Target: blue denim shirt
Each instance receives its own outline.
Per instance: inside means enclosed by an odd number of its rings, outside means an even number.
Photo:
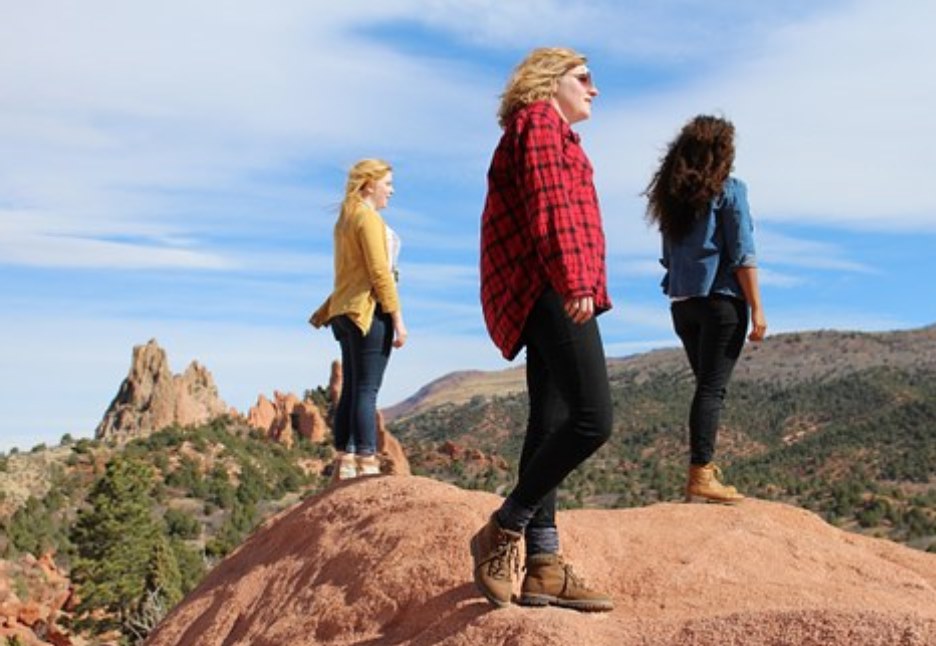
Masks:
[[[661,263],[667,270],[662,282],[663,291],[671,298],[682,298],[720,294],[744,298],[743,292],[734,272],[740,267],[756,267],[756,260],[753,236],[753,225],[748,206],[746,185],[740,180],[731,176],[727,181],[722,194],[713,199],[708,215],[698,219],[689,234],[677,243],[663,237]]]

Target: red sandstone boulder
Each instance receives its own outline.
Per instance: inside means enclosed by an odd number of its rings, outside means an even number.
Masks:
[[[306,500],[269,521],[212,572],[158,627],[147,642],[152,646],[245,644],[422,645],[605,646],[672,646],[716,644],[728,646],[928,646],[936,643],[936,557],[886,541],[843,532],[800,508],[752,499],[736,506],[661,504],[635,509],[562,511],[557,515],[564,553],[590,584],[611,594],[617,605],[612,613],[596,615],[555,608],[536,609],[513,606],[496,611],[474,590],[468,540],[503,499],[492,494],[465,490],[421,477],[377,477],[350,480]]]

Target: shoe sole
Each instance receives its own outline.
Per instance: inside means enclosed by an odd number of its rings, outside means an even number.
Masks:
[[[706,496],[694,494],[686,494],[685,499],[685,503],[705,503],[729,505],[734,505],[743,501],[744,497],[733,499],[727,499],[711,498]]]
[[[510,606],[510,600],[505,601],[492,596],[482,584],[479,578],[478,565],[480,558],[476,544],[476,537],[472,537],[470,544],[470,548],[473,560],[473,577],[474,583],[477,589],[488,602],[498,608],[504,608]]]
[[[612,611],[614,607],[610,600],[606,601],[595,600],[589,601],[582,601],[564,600],[556,597],[545,595],[536,595],[526,594],[521,596],[518,602],[520,605],[530,607],[542,607],[553,606],[585,612],[605,612]]]

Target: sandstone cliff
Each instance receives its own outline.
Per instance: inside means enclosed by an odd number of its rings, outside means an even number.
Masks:
[[[166,354],[154,338],[146,344],[134,347],[130,371],[94,433],[96,438],[124,443],[133,438],[147,435],[173,424],[184,426],[204,423],[229,412],[229,408],[220,398],[212,377],[207,369],[193,361],[182,375],[173,375],[170,370]]]
[[[804,509],[751,499],[736,507],[666,504],[623,510],[578,510],[561,512],[558,518],[565,554],[592,585],[611,592],[618,603],[612,614],[592,615],[561,609],[492,608],[475,593],[467,541],[501,500],[493,494],[468,491],[418,477],[383,477],[350,481],[307,500],[271,519],[221,564],[161,623],[147,642],[153,646],[280,644],[509,645],[672,646],[689,644],[835,646],[922,646],[936,643],[936,556],[838,530]]]

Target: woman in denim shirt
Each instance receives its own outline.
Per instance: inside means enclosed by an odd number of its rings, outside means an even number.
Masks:
[[[734,127],[728,120],[702,115],[693,118],[670,144],[645,193],[648,198],[647,217],[660,230],[662,238],[662,265],[667,269],[661,286],[670,299],[674,329],[682,342],[694,374],[696,385],[689,418],[690,440],[690,462],[686,498],[732,503],[744,498],[734,487],[720,483],[721,470],[712,462],[720,416],[728,382],[742,348],[750,317],[752,328],[748,338],[753,342],[763,340],[767,327],[758,285],[752,224],[744,182],[729,176],[734,160]]]

